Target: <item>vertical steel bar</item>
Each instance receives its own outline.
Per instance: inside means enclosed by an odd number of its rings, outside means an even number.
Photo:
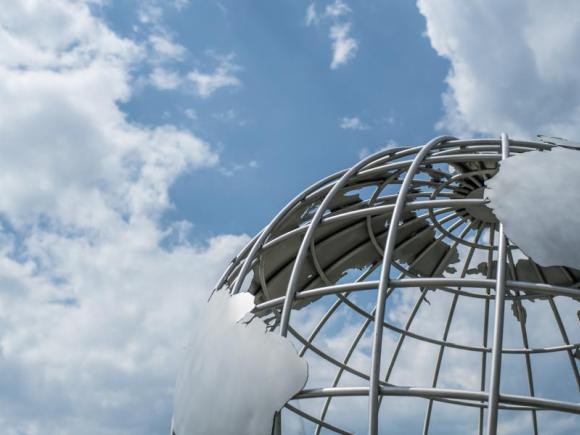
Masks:
[[[368,431],[369,435],[378,435],[379,386],[381,354],[386,295],[389,285],[391,264],[400,220],[410,185],[419,167],[431,149],[442,142],[454,139],[448,136],[444,136],[433,139],[422,147],[415,157],[406,174],[400,188],[391,218],[386,241],[378,290],[375,316],[369,391],[369,416]]]
[[[492,344],[490,386],[488,406],[487,431],[488,435],[497,435],[498,412],[502,353],[504,320],[506,267],[507,247],[507,241],[503,225],[500,221],[499,226],[498,253],[496,274],[494,326]],[[502,160],[509,158],[509,140],[507,134],[501,133],[501,148]]]
[[[489,246],[487,262],[487,269],[486,278],[490,278],[492,276],[493,256],[493,247],[495,243],[495,224],[491,224],[489,228]],[[489,311],[490,303],[489,298],[486,298],[484,303],[483,324],[483,335],[482,340],[483,348],[487,348],[489,323]],[[485,390],[487,361],[487,352],[483,351],[481,355],[480,390],[483,392]],[[478,435],[483,435],[484,425],[484,413],[485,409],[482,405],[479,410],[478,429]],[[486,287],[486,295],[490,295],[490,289]]]
[[[526,350],[530,348],[527,331],[525,324],[524,313],[524,308],[522,304],[522,301],[519,290],[515,290],[515,293],[513,303],[518,315],[518,322],[520,325],[520,330],[521,332],[523,345]],[[530,396],[535,397],[535,391],[532,371],[531,358],[529,353],[524,353],[523,357],[525,360],[528,384],[528,388]],[[508,262],[510,279],[518,280],[518,275],[515,262],[511,250],[509,250],[509,242],[508,245]],[[534,435],[538,435],[538,424],[536,410],[531,410]]]

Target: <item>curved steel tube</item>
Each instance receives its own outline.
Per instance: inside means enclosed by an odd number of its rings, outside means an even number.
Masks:
[[[497,425],[498,407],[500,391],[500,380],[503,338],[505,302],[506,278],[507,239],[504,232],[504,226],[500,221],[499,228],[498,255],[495,290],[496,294],[495,301],[495,308],[491,364],[490,387],[488,403],[488,412],[487,429],[488,435],[497,435]],[[509,140],[506,134],[502,133],[501,137],[502,147],[502,151],[501,156],[503,160],[509,158]]]
[[[443,141],[454,139],[453,137],[445,136],[436,138],[426,144],[417,154],[409,168],[399,192],[391,218],[385,246],[385,252],[383,260],[377,298],[375,318],[375,326],[373,338],[373,345],[371,361],[371,373],[369,391],[369,435],[378,435],[378,409],[379,405],[378,398],[383,325],[385,304],[387,288],[389,286],[391,263],[397,235],[397,231],[405,203],[409,187],[418,168],[432,148]]]

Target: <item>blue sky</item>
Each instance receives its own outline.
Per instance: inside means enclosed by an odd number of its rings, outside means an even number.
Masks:
[[[256,232],[292,196],[324,175],[348,166],[357,160],[362,149],[375,150],[389,143],[418,143],[435,135],[434,125],[442,115],[441,97],[449,62],[438,56],[425,35],[425,20],[412,2],[356,2],[348,17],[358,48],[354,58],[338,68],[330,69],[332,55],[329,37],[330,18],[323,18],[318,25],[307,26],[305,10],[309,3],[297,1],[267,2],[198,2],[181,9],[165,8],[162,23],[172,39],[185,47],[187,52],[183,60],[171,63],[170,68],[184,74],[194,66],[213,69],[215,56],[231,55],[239,70],[235,74],[241,81],[240,85],[217,90],[210,98],[201,99],[182,89],[166,91],[148,87],[139,90],[124,107],[131,120],[149,124],[173,123],[184,126],[220,148],[221,167],[182,175],[170,191],[176,208],[168,213],[168,219],[186,219],[195,224],[197,237],[224,232]],[[131,37],[144,33],[135,2],[124,2],[102,11],[118,32]],[[363,130],[344,129],[339,126],[343,117],[361,119]],[[195,110],[196,120],[188,119],[186,110]],[[319,3],[317,12],[323,15],[325,4]],[[236,172],[225,177],[222,170]],[[253,160],[258,167],[247,167]],[[244,209],[244,213],[229,212]]]
[[[350,0],[166,0],[0,0],[0,282],[0,432],[8,434],[167,434],[172,411],[173,389],[178,363],[210,291],[232,257],[296,194],[321,177],[354,164],[361,156],[387,146],[419,144],[447,131],[463,138],[507,132],[513,137],[529,138],[541,133],[580,139],[580,2],[477,0],[360,1]],[[577,420],[559,420],[558,433],[570,433]],[[511,421],[508,433],[518,433],[518,422]]]

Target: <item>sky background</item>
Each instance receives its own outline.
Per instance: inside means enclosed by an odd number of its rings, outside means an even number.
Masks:
[[[0,0],[0,207],[0,432],[8,434],[155,434],[168,432],[176,367],[201,304],[230,259],[293,196],[318,179],[355,163],[359,158],[384,147],[420,144],[445,132],[464,137],[510,133],[511,137],[532,138],[540,132],[580,140],[580,3],[573,1],[410,1],[122,0]]]
[[[317,18],[307,23],[307,3],[292,1],[210,2],[193,2],[186,8],[165,8],[159,22],[173,43],[182,45],[186,51],[177,59],[166,59],[162,65],[151,67],[184,77],[185,83],[168,90],[154,83],[139,89],[123,107],[129,118],[135,122],[161,124],[168,122],[190,129],[220,150],[219,168],[183,174],[169,190],[176,209],[168,211],[167,219],[186,219],[196,225],[196,237],[206,237],[220,232],[255,233],[296,193],[327,174],[337,171],[357,160],[361,154],[394,143],[418,143],[436,134],[433,126],[443,114],[440,100],[449,63],[437,55],[424,35],[425,21],[412,2],[361,2],[354,10],[348,5],[338,17],[328,16],[325,3],[313,4]],[[144,13],[135,2],[124,1],[103,12],[113,29],[131,38],[149,32],[151,26],[138,21]],[[186,76],[192,70],[215,75],[224,57],[230,65],[227,74],[238,83],[218,85],[208,96],[200,96]],[[332,69],[333,51],[329,33],[332,26],[350,25],[348,36],[355,45],[341,63]],[[245,209],[243,216],[226,211]],[[199,184],[210,184],[213,189],[199,189]]]

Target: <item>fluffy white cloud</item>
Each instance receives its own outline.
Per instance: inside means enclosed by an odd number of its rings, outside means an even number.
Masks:
[[[580,233],[577,227],[580,214],[580,205],[577,188],[580,184],[580,151],[566,149],[557,147],[548,152],[530,152],[513,156],[502,162],[498,174],[487,182],[486,196],[490,198],[490,204],[498,218],[505,224],[507,236],[535,261],[543,266],[567,266],[580,269]]]
[[[174,0],[173,3],[174,8],[180,11],[188,7],[190,3],[190,0]]]
[[[235,74],[235,72],[240,70],[240,67],[233,62],[233,57],[230,55],[226,56],[218,57],[218,65],[213,73],[205,73],[201,72],[196,69],[190,72],[187,77],[193,84],[196,92],[201,98],[206,98],[212,95],[221,88],[230,87],[237,87],[241,85],[241,81]]]
[[[327,16],[336,17],[344,16],[350,14],[352,11],[350,7],[346,3],[341,0],[335,0],[334,2],[326,6],[325,13]]]
[[[339,123],[340,128],[344,129],[357,130],[368,130],[370,127],[362,121],[361,120],[360,118],[356,117],[343,117],[340,121],[340,125]]]
[[[510,2],[481,0],[466,2],[447,0],[419,0],[418,5],[427,22],[427,34],[435,50],[451,62],[451,68],[447,77],[448,89],[444,96],[446,114],[440,126],[457,133],[473,134],[478,132],[496,135],[503,130],[519,136],[532,136],[540,132],[572,138],[580,137],[580,78],[576,72],[580,66],[580,58],[576,53],[580,42],[580,3],[573,0],[553,2],[519,0]]]
[[[178,88],[182,83],[182,79],[179,74],[173,71],[165,69],[166,68],[157,67],[153,69],[150,75],[150,80],[152,85],[156,88],[162,90],[172,90]]]
[[[198,320],[188,349],[186,358],[177,378],[173,423],[175,435],[213,434],[234,435],[270,435],[274,415],[290,398],[301,390],[307,379],[307,362],[298,356],[290,341],[276,333],[267,332],[265,323],[257,317],[251,320],[251,315],[247,315],[254,307],[253,296],[247,293],[230,296],[225,290],[215,293]]]
[[[240,71],[241,67],[234,62],[234,55],[218,55],[208,50],[209,56],[216,65],[213,72],[200,71],[199,69],[193,69],[188,75],[180,72],[187,68],[184,64],[188,57],[188,51],[184,46],[174,41],[172,29],[165,23],[164,14],[167,8],[171,7],[179,11],[189,6],[189,0],[175,0],[170,5],[159,0],[145,0],[139,4],[138,17],[142,25],[143,32],[147,34],[143,49],[146,53],[147,62],[152,68],[148,78],[145,82],[157,89],[165,91],[178,90],[189,92],[194,91],[200,98],[208,98],[221,88],[230,87],[237,87],[241,85],[241,80],[236,76],[236,72]],[[140,28],[136,27],[136,31]]]
[[[316,11],[315,5],[316,4],[312,3],[307,7],[306,13],[305,22],[307,26],[315,24],[318,24],[319,19],[318,15]]]
[[[189,119],[193,121],[195,121],[198,119],[197,112],[193,109],[189,108],[184,110],[184,115]]]
[[[333,56],[330,68],[335,69],[345,64],[354,57],[358,48],[358,44],[356,40],[349,35],[351,27],[351,23],[338,23],[331,26],[329,35],[332,42]]]
[[[146,25],[154,25],[158,24],[161,20],[163,16],[163,10],[158,1],[154,0],[143,0],[139,6],[138,13],[138,17],[140,22]]]
[[[332,24],[329,30],[329,37],[332,43],[332,54],[331,69],[335,69],[346,64],[355,57],[358,47],[358,42],[350,34],[352,25],[350,21],[345,18],[352,13],[352,10],[346,3],[341,0],[335,0],[334,2],[327,5],[323,14],[319,15],[316,11],[314,3],[310,4],[307,9],[305,21],[306,25],[317,25],[325,18],[331,20]]]
[[[186,342],[199,303],[204,300],[228,258],[247,241],[247,236],[217,236],[201,247],[189,244],[187,232],[191,225],[186,222],[162,224],[160,217],[171,204],[167,189],[182,172],[219,163],[217,154],[204,141],[171,125],[153,127],[131,123],[119,105],[131,98],[132,72],[145,62],[146,47],[117,35],[92,13],[88,2],[56,0],[9,2],[0,7],[0,142],[3,157],[0,162],[0,223],[0,425],[6,434],[101,434],[142,434],[167,432],[170,424],[172,388],[180,349]]]
[[[178,60],[182,58],[186,51],[185,47],[172,41],[171,39],[165,36],[158,34],[154,34],[149,36],[149,41],[155,53],[164,58],[173,59]]]
[[[184,76],[175,70],[160,66],[155,66],[149,76],[149,83],[154,87],[160,90],[174,90],[179,89],[188,91],[188,85],[193,84],[193,89],[196,95],[204,99],[210,97],[220,89],[228,87],[237,87],[241,86],[241,81],[233,72],[240,70],[239,66],[231,62],[232,55],[231,56],[219,57],[219,64],[213,73],[205,73],[195,70]],[[245,123],[243,120],[238,122]],[[230,120],[233,119],[230,115]]]

